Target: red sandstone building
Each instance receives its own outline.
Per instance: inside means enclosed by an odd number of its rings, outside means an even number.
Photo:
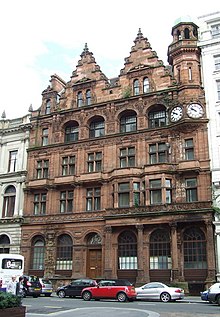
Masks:
[[[202,285],[215,280],[215,264],[212,221],[213,217],[211,205],[211,185],[207,138],[207,123],[204,91],[201,85],[200,62],[200,51],[197,45],[197,26],[191,22],[180,22],[172,28],[173,41],[168,49],[169,66],[165,67],[140,30],[118,77],[110,80],[105,76],[86,45],[76,67],[67,83],[56,75],[51,77],[51,84],[42,94],[42,104],[39,110],[32,112],[32,126],[28,156],[28,177],[26,185],[21,249],[26,261],[26,273],[48,276],[60,280],[87,277],[127,278],[137,284],[155,280],[171,283],[187,282],[190,290],[201,289]]]

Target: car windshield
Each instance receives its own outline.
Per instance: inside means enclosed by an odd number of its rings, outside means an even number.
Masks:
[[[36,276],[30,276],[29,279],[30,282],[39,282],[39,278]]]
[[[52,284],[52,282],[50,280],[46,279],[42,279],[42,283],[47,284]]]

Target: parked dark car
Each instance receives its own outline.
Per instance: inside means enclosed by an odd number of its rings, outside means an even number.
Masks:
[[[81,297],[81,293],[84,288],[87,287],[93,287],[98,284],[96,282],[96,281],[92,279],[79,279],[72,281],[70,284],[62,286],[57,289],[56,294],[61,298],[63,298],[67,296],[72,297],[77,297],[77,296]]]
[[[119,301],[119,302],[132,301],[136,299],[136,293],[135,288],[128,280],[116,279],[111,279],[107,280],[102,280],[94,287],[88,287],[82,290],[82,298],[86,301],[93,299],[97,300],[98,299],[115,299]]]
[[[26,276],[27,275],[23,276],[23,289],[24,297],[29,296],[37,297],[40,296],[42,288],[39,278],[36,276],[32,276],[34,275]]]

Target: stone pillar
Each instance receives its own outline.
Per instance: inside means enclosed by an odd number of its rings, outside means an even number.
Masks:
[[[55,256],[56,249],[55,244],[55,232],[48,230],[45,236],[46,238],[45,255],[45,259],[44,264],[45,262],[44,272],[44,276],[50,277],[50,278],[54,276],[55,274],[56,259]]]
[[[110,226],[106,226],[105,229],[105,246],[104,251],[105,249],[104,266],[104,274],[105,278],[111,278],[112,276],[112,269],[114,265],[113,266],[112,257],[112,251],[113,253],[112,244],[112,227]]]
[[[180,267],[178,262],[179,257],[177,237],[177,225],[176,223],[172,223],[170,224],[171,230],[171,258],[172,262],[171,277],[171,281],[175,282],[179,281],[179,267]]]
[[[206,226],[207,235],[206,236],[207,244],[206,249],[207,247],[207,266],[208,270],[207,275],[206,282],[214,282],[216,277],[215,276],[215,258],[214,247],[215,247],[214,243],[213,224],[211,220],[205,222]]]
[[[143,230],[144,226],[142,225],[137,225],[136,227],[138,232],[137,247],[137,262],[138,260],[137,266],[138,264],[137,271],[137,276],[136,283],[143,283],[144,278],[143,261]]]

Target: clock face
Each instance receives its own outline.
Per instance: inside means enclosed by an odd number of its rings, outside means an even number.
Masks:
[[[176,122],[181,119],[183,115],[183,111],[182,107],[178,106],[177,106],[173,108],[170,113],[170,121],[172,122]]]
[[[187,109],[187,113],[189,117],[197,119],[197,118],[201,118],[203,116],[204,112],[203,108],[200,104],[196,103],[191,103],[193,104],[188,105]]]

